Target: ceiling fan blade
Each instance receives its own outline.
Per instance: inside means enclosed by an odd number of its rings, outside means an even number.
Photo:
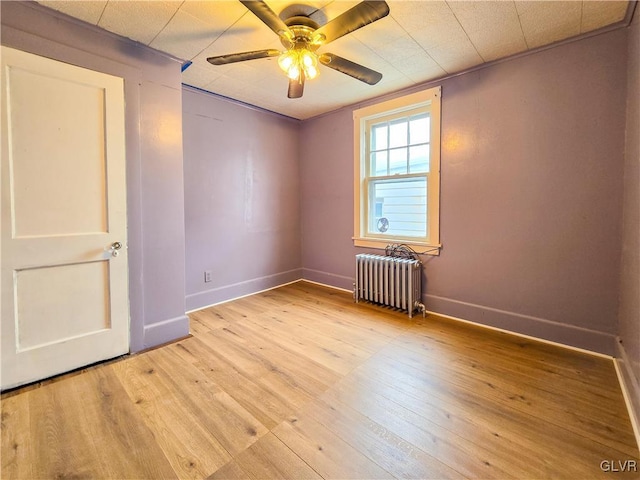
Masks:
[[[303,94],[305,79],[304,72],[300,71],[300,77],[298,80],[294,79],[290,79],[289,81],[288,94],[288,98],[302,98]]]
[[[349,33],[378,20],[388,15],[390,10],[388,4],[384,1],[363,1],[321,27],[314,32],[314,36],[319,37],[320,35],[324,36],[324,44],[331,42]]]
[[[206,58],[208,62],[214,65],[222,65],[244,61],[279,56],[281,52],[274,49],[268,49],[266,50],[253,51],[228,54]]]
[[[323,65],[350,76],[370,85],[376,85],[382,78],[382,74],[373,70],[336,55],[330,53],[327,53],[320,55],[319,60]]]
[[[255,15],[273,31],[280,36],[284,36],[288,38],[293,38],[293,34],[289,28],[271,8],[262,0],[240,0],[243,5]]]

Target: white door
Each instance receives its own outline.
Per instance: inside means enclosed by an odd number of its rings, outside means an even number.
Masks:
[[[128,284],[127,270],[124,115],[124,92],[122,79],[1,46],[1,132],[2,136],[1,167],[1,284],[2,288],[1,321],[1,385],[3,390],[126,353],[129,349]]]

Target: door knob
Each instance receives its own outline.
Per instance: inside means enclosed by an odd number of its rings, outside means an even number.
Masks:
[[[113,257],[117,257],[119,255],[119,251],[122,247],[122,245],[121,243],[116,241],[111,244],[111,249],[110,247],[111,254]]]

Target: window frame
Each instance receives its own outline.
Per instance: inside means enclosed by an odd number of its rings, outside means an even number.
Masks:
[[[441,247],[439,227],[440,205],[441,105],[441,87],[437,86],[429,89],[358,109],[353,112],[354,126],[354,234],[353,238],[354,246],[383,249],[391,243],[400,243],[408,245],[432,255],[438,255]],[[430,116],[429,171],[424,173],[382,176],[369,176],[369,149],[371,130],[370,126],[377,122],[414,115],[427,110]],[[382,181],[395,178],[427,178],[427,236],[420,239],[414,239],[407,237],[392,237],[388,235],[379,235],[368,233],[369,208],[368,210],[369,184],[373,181]]]

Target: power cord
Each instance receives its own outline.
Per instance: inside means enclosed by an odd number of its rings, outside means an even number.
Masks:
[[[434,247],[426,250],[422,252],[418,252],[408,245],[404,244],[388,244],[385,249],[385,255],[388,256],[400,258],[406,258],[420,261],[419,255],[427,254],[439,250],[439,247]]]

